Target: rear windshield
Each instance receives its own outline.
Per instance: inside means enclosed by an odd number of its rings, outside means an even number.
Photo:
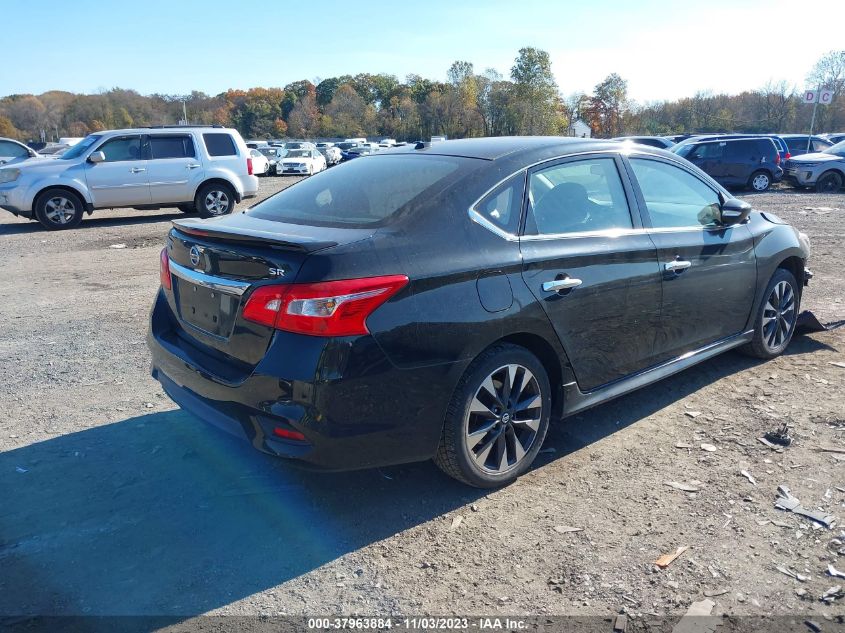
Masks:
[[[252,208],[247,214],[263,219],[289,223],[341,227],[362,227],[385,224],[394,214],[418,200],[422,201],[440,192],[482,161],[467,158],[433,155],[400,155],[370,156],[352,161],[297,183]]]

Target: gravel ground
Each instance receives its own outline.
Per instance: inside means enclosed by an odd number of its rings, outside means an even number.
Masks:
[[[452,482],[429,463],[338,475],[306,473],[262,455],[178,411],[148,374],[149,359],[144,341],[148,310],[158,285],[158,254],[175,211],[143,212],[116,210],[95,213],[75,231],[51,233],[4,213],[0,219],[0,321],[0,614],[570,614],[608,617],[625,609],[646,630],[648,617],[684,613],[691,603],[710,595],[717,613],[786,615],[822,621],[845,615],[845,597],[822,603],[823,592],[844,581],[826,575],[829,564],[845,572],[845,455],[817,450],[821,447],[845,448],[845,366],[845,328],[796,338],[785,356],[764,364],[732,352],[552,427],[535,469],[512,486],[493,492],[476,491]],[[825,323],[845,319],[842,248],[845,243],[845,196],[783,191],[745,196],[758,208],[771,210],[811,235],[815,276],[803,303]],[[821,509],[839,519],[831,531],[773,507],[778,485],[786,484],[806,508]],[[787,421],[795,443],[778,453],[755,439]],[[655,568],[656,557],[684,546],[689,548],[664,570]],[[263,179],[262,196],[296,181],[292,177]],[[664,484],[669,480],[693,485],[698,492],[683,492]],[[801,581],[777,570],[778,566],[810,578]]]

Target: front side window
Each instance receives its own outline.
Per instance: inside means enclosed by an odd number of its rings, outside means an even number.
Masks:
[[[696,159],[701,160],[717,160],[722,158],[724,154],[726,143],[722,142],[720,143],[706,143],[698,145],[687,157],[690,160]]]
[[[613,229],[631,229],[633,225],[623,186],[614,159],[610,158],[598,158],[560,164],[530,173],[529,185],[530,209],[525,233],[558,234],[599,231]]]
[[[203,139],[210,157],[225,156],[233,156],[237,155],[237,150],[234,141],[230,135],[225,133],[203,133]]]
[[[126,137],[118,137],[107,141],[97,149],[105,154],[105,162],[115,162],[139,160],[141,157],[141,141],[140,136],[128,136]]]
[[[715,191],[693,175],[674,165],[652,160],[632,158],[630,162],[638,182],[654,228],[670,228],[714,225],[719,216],[720,206],[719,196]]]
[[[152,159],[189,158],[195,157],[195,153],[193,141],[191,137],[186,135],[175,135],[171,136],[159,135],[153,135],[149,137],[151,156]]]
[[[823,152],[832,146],[827,142],[820,139],[814,139],[812,142],[813,152]]]
[[[6,141],[0,141],[0,156],[7,158],[18,158],[27,157],[29,154],[26,148],[20,145]]]

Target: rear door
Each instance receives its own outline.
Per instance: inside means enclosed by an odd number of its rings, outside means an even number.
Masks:
[[[741,332],[749,317],[756,288],[756,264],[752,234],[745,224],[722,227],[714,223],[720,204],[720,194],[702,179],[676,164],[654,157],[631,156],[628,160],[634,176],[639,204],[647,212],[644,221],[657,248],[663,283],[661,317],[657,335],[655,351],[658,362],[671,359],[710,343]]]
[[[547,163],[530,170],[526,225],[520,243],[523,260],[523,278],[547,314],[573,366],[580,388],[587,391],[645,368],[652,363],[654,339],[659,322],[661,280],[654,243],[642,228],[631,189],[617,156],[600,154]]]
[[[723,170],[723,177],[718,181],[727,186],[743,185],[747,183],[755,164],[760,162],[759,151],[755,160],[754,155],[754,149],[755,141],[741,139],[728,141],[724,147]]]
[[[105,155],[105,161],[100,163],[85,162],[86,179],[93,199],[94,207],[101,208],[145,205],[150,203],[149,179],[147,171],[148,161],[143,158],[140,133],[108,138],[93,151],[102,151]]]
[[[151,203],[171,203],[188,202],[193,199],[194,194],[204,177],[204,170],[198,158],[192,135],[186,134],[166,133],[168,134],[152,134],[146,137],[146,149],[149,158],[148,169]]]

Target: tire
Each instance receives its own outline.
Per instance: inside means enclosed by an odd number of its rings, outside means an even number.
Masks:
[[[266,164],[262,174],[264,176],[268,176],[269,174],[270,169],[269,162]]]
[[[771,175],[769,172],[762,170],[758,170],[753,173],[749,179],[748,184],[749,188],[757,192],[763,192],[768,190],[771,185]]]
[[[754,326],[754,336],[752,341],[739,350],[746,354],[760,359],[772,359],[783,353],[787,347],[793,335],[800,307],[800,289],[794,275],[787,270],[780,268],[775,272],[768,285],[756,312]]]
[[[541,447],[548,428],[551,408],[551,389],[546,371],[538,359],[525,348],[503,343],[491,347],[474,360],[459,381],[448,407],[440,442],[434,461],[446,474],[468,485],[481,488],[492,488],[509,484],[529,469]],[[513,398],[505,381],[519,384],[517,397]]]
[[[815,185],[815,191],[819,193],[836,193],[843,187],[843,179],[841,175],[834,171],[829,171],[823,174],[818,179]]]
[[[235,194],[232,188],[228,185],[220,183],[209,183],[200,187],[195,199],[195,205],[198,210],[200,217],[206,218],[217,217],[231,213],[235,205]]]
[[[180,211],[187,214],[191,214],[196,213],[196,208],[195,204],[181,204],[176,206]]]
[[[84,205],[82,199],[76,194],[65,189],[48,189],[39,195],[35,203],[35,215],[40,224],[49,230],[60,230],[74,228],[81,222],[84,211]]]

